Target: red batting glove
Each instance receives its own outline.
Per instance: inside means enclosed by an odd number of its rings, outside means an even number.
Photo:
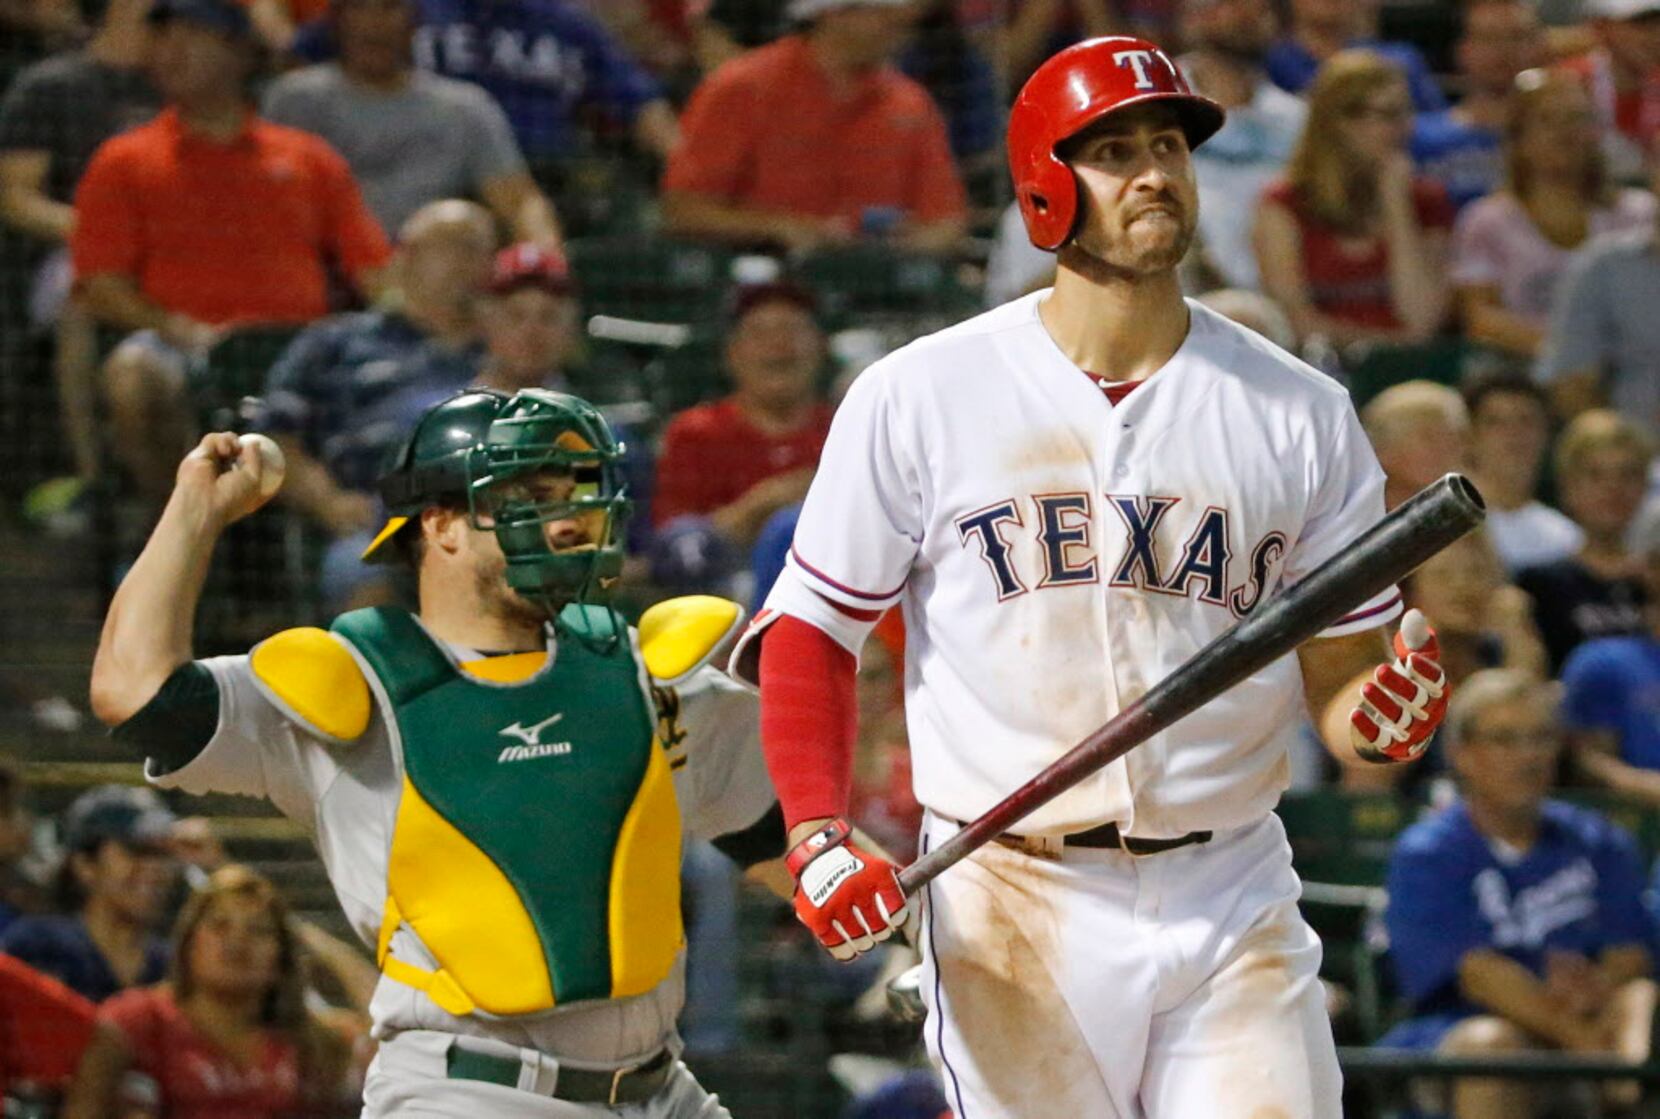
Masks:
[[[839,817],[799,842],[787,855],[785,864],[797,881],[794,897],[795,913],[837,960],[845,961],[870,950],[905,924],[908,912],[894,864],[859,847],[851,839],[851,827],[845,819]]]
[[[1351,742],[1358,755],[1370,762],[1389,763],[1413,760],[1421,754],[1444,716],[1452,689],[1439,662],[1440,649],[1434,633],[1421,611],[1408,610],[1393,641],[1396,661],[1376,668],[1371,681],[1362,686],[1362,700],[1351,714]]]

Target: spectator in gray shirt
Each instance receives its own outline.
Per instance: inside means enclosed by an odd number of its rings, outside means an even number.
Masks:
[[[1600,237],[1578,253],[1559,289],[1548,335],[1537,370],[1537,378],[1549,387],[1555,409],[1565,420],[1591,407],[1607,405],[1645,426],[1651,434],[1660,434],[1660,303],[1660,225],[1654,228],[1628,231]],[[1660,194],[1660,149],[1649,157],[1651,189]]]
[[[557,247],[561,235],[552,204],[532,180],[502,108],[479,86],[413,68],[412,44],[417,14],[412,0],[337,0],[330,12],[339,49],[338,61],[304,68],[274,81],[265,96],[264,113],[269,119],[321,135],[346,158],[371,208],[385,229],[398,230],[421,206],[441,198],[471,196],[482,201],[517,240]]]

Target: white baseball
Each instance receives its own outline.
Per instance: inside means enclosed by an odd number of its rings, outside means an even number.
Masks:
[[[243,446],[253,445],[258,451],[262,462],[261,485],[261,496],[267,498],[276,493],[283,484],[286,468],[285,456],[276,442],[266,435],[258,433],[249,433],[239,436],[239,444]]]

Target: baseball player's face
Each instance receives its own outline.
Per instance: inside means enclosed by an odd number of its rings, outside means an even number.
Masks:
[[[188,964],[192,978],[203,988],[222,994],[257,994],[269,989],[278,979],[281,948],[280,935],[270,907],[257,897],[226,895],[213,900],[196,926],[190,940]]]
[[[545,610],[509,586],[506,580],[506,559],[486,513],[480,512],[481,529],[468,528],[465,537],[479,600],[503,616],[538,622],[545,618]],[[557,503],[579,496],[586,484],[568,473],[546,471],[492,488],[498,495],[513,502]],[[555,552],[593,550],[602,542],[607,520],[603,511],[591,509],[576,517],[548,521],[541,527],[549,548]]]
[[[1079,184],[1083,218],[1073,244],[1111,269],[1133,275],[1153,274],[1174,268],[1185,255],[1193,237],[1197,219],[1198,196],[1187,140],[1174,110],[1157,104],[1123,109],[1072,141],[1066,154]]]

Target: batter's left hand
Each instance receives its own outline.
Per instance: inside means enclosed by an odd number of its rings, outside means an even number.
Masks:
[[[1436,636],[1421,611],[1408,610],[1394,639],[1395,661],[1377,668],[1371,680],[1362,686],[1362,699],[1350,715],[1351,741],[1356,753],[1365,760],[1380,763],[1411,761],[1420,755],[1444,717],[1451,689],[1439,660],[1440,652]]]

